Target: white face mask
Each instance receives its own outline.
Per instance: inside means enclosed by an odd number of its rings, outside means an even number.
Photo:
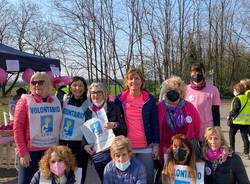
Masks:
[[[123,163],[121,163],[115,162],[115,165],[119,170],[124,171],[129,167],[131,163],[130,164],[130,160],[127,161]]]
[[[239,94],[235,91],[233,92],[234,96],[237,96]]]
[[[98,103],[96,102],[92,102],[93,104],[94,105],[98,107],[101,107],[104,103],[104,101],[102,101]]]

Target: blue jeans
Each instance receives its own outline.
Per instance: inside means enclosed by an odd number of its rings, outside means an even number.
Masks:
[[[152,157],[152,153],[134,153],[133,155],[138,159],[141,161],[145,168],[146,172],[147,180],[147,184],[153,184],[154,182],[154,162]]]
[[[34,175],[38,170],[39,167],[38,164],[44,153],[44,151],[32,151],[34,152],[29,152],[31,160],[29,167],[26,168],[21,165],[20,162],[20,158],[19,161],[19,165],[18,180],[18,184],[29,184],[31,180]]]

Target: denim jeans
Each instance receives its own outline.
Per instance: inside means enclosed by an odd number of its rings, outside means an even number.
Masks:
[[[29,167],[26,168],[21,165],[20,162],[20,158],[19,161],[19,165],[18,180],[18,184],[29,184],[31,180],[34,175],[38,170],[38,164],[40,160],[44,153],[44,151],[32,151],[34,152],[29,152],[31,160]]]
[[[134,153],[133,155],[138,159],[141,161],[145,168],[147,177],[147,184],[153,184],[154,182],[154,162],[152,157],[152,153]]]

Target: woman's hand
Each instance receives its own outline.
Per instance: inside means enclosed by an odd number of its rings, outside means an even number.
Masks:
[[[20,164],[24,167],[26,168],[29,167],[31,161],[32,161],[29,154],[27,154],[22,157],[20,157]]]
[[[152,158],[155,160],[159,159],[159,145],[157,144],[153,144],[152,154]]]
[[[104,123],[103,127],[106,129],[112,129],[116,127],[117,123],[115,122],[106,122],[108,123]]]
[[[91,145],[86,145],[85,144],[84,149],[88,154],[92,155],[96,152],[93,150],[93,146]]]

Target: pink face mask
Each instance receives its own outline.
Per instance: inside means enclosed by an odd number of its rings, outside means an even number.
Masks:
[[[63,175],[63,174],[66,168],[65,165],[66,164],[62,161],[58,162],[57,162],[50,164],[50,171],[56,175],[59,176]]]

